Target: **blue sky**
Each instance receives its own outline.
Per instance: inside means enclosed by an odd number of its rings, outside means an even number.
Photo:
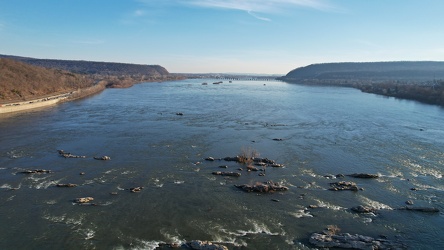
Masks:
[[[170,72],[208,73],[212,72],[285,74],[295,68],[315,63],[332,62],[394,61],[428,60],[444,61],[444,23],[443,19],[444,1],[440,0],[154,0],[0,0],[0,54],[6,54],[42,58],[102,61],[163,65]]]

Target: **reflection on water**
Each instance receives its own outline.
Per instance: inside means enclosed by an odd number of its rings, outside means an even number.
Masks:
[[[0,214],[2,219],[0,249],[47,249],[153,249],[163,243],[179,243],[192,240],[207,240],[226,243],[230,248],[263,249],[311,249],[307,239],[311,233],[321,231],[328,225],[337,225],[341,231],[372,236],[382,235],[405,242],[411,249],[444,248],[444,240],[439,236],[444,222],[443,213],[427,214],[396,210],[410,200],[417,206],[435,207],[444,210],[443,196],[444,110],[439,107],[381,97],[346,88],[300,86],[278,82],[239,82],[204,85],[194,79],[176,82],[140,84],[128,89],[109,89],[93,97],[44,109],[0,117]],[[247,172],[245,165],[221,160],[205,161],[207,157],[221,158],[240,155],[242,148],[254,148],[261,156],[283,164],[284,168],[266,168],[266,176],[259,176],[258,172]],[[253,184],[269,180],[288,186],[289,191],[266,194],[245,193],[233,186],[240,184]],[[333,192],[328,190],[329,183],[342,180],[355,181],[364,191],[354,192]],[[367,215],[354,214],[349,209],[359,204],[379,208],[378,213]],[[358,179],[336,177],[336,174],[373,173],[380,175],[379,179]],[[93,197],[95,206],[80,206],[72,201],[79,197]],[[58,148],[87,158],[65,159],[56,152]],[[210,174],[222,170],[242,173],[241,177],[223,177]],[[24,174],[20,172],[32,169],[52,170],[47,174]],[[56,188],[58,183],[76,183],[76,188]],[[111,161],[97,161],[92,157],[110,155]],[[143,187],[142,191],[133,194],[128,190],[134,187]],[[410,223],[404,223],[408,216]]]

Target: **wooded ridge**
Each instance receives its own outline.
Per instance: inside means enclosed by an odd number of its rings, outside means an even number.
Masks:
[[[48,68],[53,68],[70,71],[74,73],[87,74],[95,75],[96,74],[104,76],[119,76],[128,75],[133,76],[137,75],[139,76],[160,77],[169,75],[169,72],[161,66],[157,65],[152,65],[130,64],[125,63],[103,62],[87,61],[67,60],[45,59],[40,59],[7,55],[0,55],[0,58],[8,58],[27,63],[33,65]]]
[[[0,102],[6,103],[6,102],[27,100],[44,96],[64,93],[93,86],[95,82],[92,78],[86,75],[77,74],[58,69],[49,69],[31,65],[10,59],[0,58]]]
[[[123,88],[130,87],[136,83],[145,82],[174,80],[183,78],[182,76],[169,74],[167,70],[161,66],[157,65],[147,65],[133,64],[67,60],[39,59],[34,58],[5,55],[0,55],[0,102],[5,103],[19,101],[24,101],[48,95],[54,95],[75,90],[83,90],[75,92],[79,95],[77,98],[98,92],[106,88]]]
[[[406,99],[415,100],[430,104],[435,104],[444,106],[444,62],[426,61],[402,61],[400,62],[373,62],[351,63],[332,63],[314,64],[294,69],[284,76],[277,79],[292,83],[306,84],[313,85],[326,85],[352,87],[359,89],[364,92],[372,93]]]

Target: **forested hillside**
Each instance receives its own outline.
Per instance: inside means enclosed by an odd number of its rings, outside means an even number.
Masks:
[[[101,62],[87,61],[65,60],[43,59],[4,55],[0,55],[0,58],[8,58],[27,63],[33,65],[48,68],[56,68],[82,74],[96,74],[106,76],[117,76],[128,75],[135,76],[158,77],[166,76],[170,73],[166,69],[158,65],[151,65],[131,64],[123,63]]]
[[[444,62],[418,61],[413,62],[373,62],[351,63],[334,63],[314,64],[304,67],[297,68],[289,72],[286,76],[282,77],[283,80],[297,81],[304,80],[317,80],[321,81],[328,80],[340,80],[363,81],[373,82],[393,80],[406,81],[427,81],[439,79],[444,79]]]
[[[357,88],[364,92],[372,93],[406,99],[416,100],[421,102],[440,105],[444,106],[444,62],[419,61],[417,62],[374,62],[352,63],[333,63],[315,64],[294,69],[285,76],[278,79],[288,82],[315,85],[329,85],[351,87]]]
[[[10,59],[0,58],[0,102],[27,100],[43,96],[69,92],[81,88],[86,88],[94,85],[94,80],[90,77],[58,69],[49,69],[31,65]]]

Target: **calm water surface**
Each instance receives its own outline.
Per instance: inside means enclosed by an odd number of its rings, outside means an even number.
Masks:
[[[196,239],[228,243],[231,249],[313,249],[307,240],[312,233],[321,231],[328,225],[336,225],[344,232],[375,237],[385,235],[391,240],[399,240],[412,249],[444,249],[443,227],[444,223],[444,108],[377,96],[346,88],[301,86],[279,82],[241,82],[201,85],[201,80],[140,84],[128,89],[109,89],[93,97],[48,108],[0,117],[0,249],[153,249],[161,243],[179,243]],[[285,168],[266,168],[266,176],[243,170],[241,178],[213,176],[212,171],[237,171],[245,167],[234,162],[204,161],[206,157],[222,158],[240,154],[243,149],[256,150],[260,155],[284,164]],[[333,174],[372,173],[380,175],[379,179],[355,179],[348,177],[341,179],[355,182],[365,190],[357,192],[335,192],[327,190],[330,182],[342,180],[327,178]],[[252,184],[268,180],[281,183],[289,187],[287,192],[260,195],[241,192],[234,184]],[[441,212],[431,214],[398,210],[409,199],[414,205],[440,208]],[[359,205],[373,206],[382,209],[376,214],[364,215],[351,212],[350,208]],[[73,203],[73,198],[91,196],[98,206],[80,206]],[[88,157],[83,159],[66,159],[58,155],[57,149]],[[28,175],[19,173],[28,169],[48,169],[53,173]],[[57,183],[77,183],[76,188],[56,188]],[[91,157],[109,155],[111,161],[98,161]],[[144,186],[140,193],[130,193],[128,188]],[[227,165],[229,169],[220,169],[220,165]],[[319,208],[307,209],[311,204]]]

